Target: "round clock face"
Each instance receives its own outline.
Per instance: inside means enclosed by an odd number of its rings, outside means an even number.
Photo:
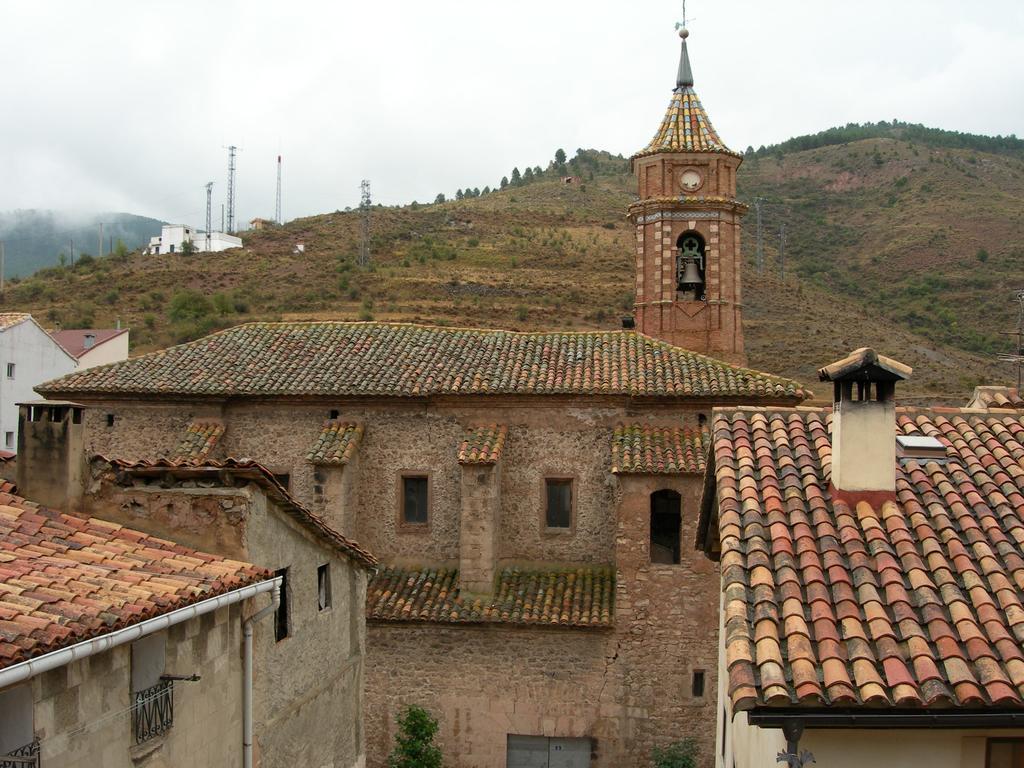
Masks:
[[[680,179],[680,186],[684,191],[691,192],[699,189],[702,184],[702,178],[699,172],[692,169],[688,169],[681,174]]]

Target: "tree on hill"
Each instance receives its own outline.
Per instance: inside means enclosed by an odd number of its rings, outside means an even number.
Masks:
[[[501,189],[505,189],[509,184],[509,182],[508,178],[503,176],[501,180],[500,185]]]
[[[517,166],[512,170],[511,180],[511,184],[515,186],[520,184],[522,179],[521,174]]]
[[[189,239],[187,239],[182,242],[182,245],[180,251],[181,255],[189,256],[193,255],[197,253],[198,249],[194,242]]]
[[[489,186],[485,186],[485,187],[482,191],[483,196],[491,193],[491,189]]]
[[[543,172],[541,166],[538,165],[534,167],[534,175],[539,177],[540,176],[541,176]]]
[[[456,195],[456,200],[461,200],[464,198],[464,194],[462,189],[461,188],[457,190]]]
[[[434,201],[435,204],[440,204],[446,202],[446,198],[444,194],[445,193],[439,193],[436,197]]]
[[[442,768],[442,757],[440,749],[432,743],[438,729],[438,723],[427,711],[420,707],[411,705],[398,718],[399,731],[395,737],[395,745],[388,759],[388,768]]]
[[[479,197],[481,196],[481,192],[479,188],[474,188],[473,191],[473,196],[475,197]]]
[[[527,167],[523,174],[523,181],[528,182],[533,180],[534,174],[532,167]]]
[[[566,154],[563,149],[559,148],[555,154],[555,161],[556,165],[560,167],[565,165],[566,161]]]

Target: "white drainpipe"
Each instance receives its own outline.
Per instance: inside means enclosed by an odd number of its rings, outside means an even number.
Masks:
[[[282,577],[277,577],[271,582],[272,586],[272,602],[243,622],[244,648],[243,724],[243,768],[252,768],[253,764],[253,625],[257,622],[277,609],[280,601],[280,589],[282,581]]]
[[[130,642],[229,605],[237,603],[265,592],[274,591],[274,604],[277,602],[280,578],[270,580],[247,586],[170,612],[122,629],[111,632],[89,640],[18,663],[0,670],[0,689],[22,682],[42,673]]]

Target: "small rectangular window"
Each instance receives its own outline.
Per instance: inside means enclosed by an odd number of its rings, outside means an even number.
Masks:
[[[111,412],[106,415],[106,427],[114,427],[115,416]]]
[[[5,431],[5,446],[8,448],[14,448],[14,431]]]
[[[290,473],[274,473],[273,476],[276,481],[286,490],[290,490]]]
[[[330,570],[329,564],[321,564],[317,570],[318,594],[318,610],[323,611],[331,607],[331,593]]]
[[[21,756],[38,755],[38,742],[35,738],[34,729],[34,710],[32,688],[30,684],[8,687],[0,692],[0,712],[4,713],[0,721],[0,754],[5,756],[14,754]]]
[[[15,367],[16,369],[15,363],[7,363],[6,368],[6,375],[8,379],[15,379]]]
[[[429,480],[427,476],[416,475],[418,476],[402,476],[402,522],[409,525],[427,525],[429,518],[428,504],[429,496]]]
[[[275,575],[281,578],[280,593],[279,603],[275,615],[275,639],[278,643],[290,635],[288,593],[288,578],[289,568],[284,568],[276,571]]]
[[[986,759],[986,768],[1019,768],[1024,765],[1024,739],[1004,738],[993,738],[987,740]]]
[[[572,491],[573,481],[568,479],[549,478],[545,480],[546,497],[545,526],[550,529],[570,529],[572,524]]]
[[[705,670],[694,670],[692,674],[691,695],[696,698],[704,697],[705,687]]]

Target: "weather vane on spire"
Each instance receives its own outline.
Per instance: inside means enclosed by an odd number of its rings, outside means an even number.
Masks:
[[[692,19],[688,19],[686,9],[686,0],[682,0],[682,21],[675,24],[675,30],[687,29],[688,21],[692,21]]]

